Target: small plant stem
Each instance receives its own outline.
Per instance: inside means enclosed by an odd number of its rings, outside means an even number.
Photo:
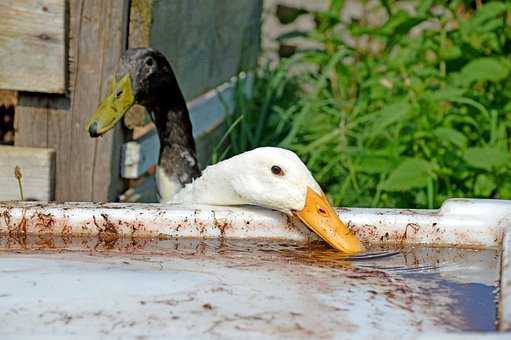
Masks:
[[[428,206],[429,209],[433,209],[434,207],[434,185],[433,180],[432,178],[428,178],[427,187]]]
[[[20,167],[16,165],[15,168],[15,176],[18,182],[19,189],[20,195],[22,202],[24,199],[23,189],[22,182],[22,175]]]

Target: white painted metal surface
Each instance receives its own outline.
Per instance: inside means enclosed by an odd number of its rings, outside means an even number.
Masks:
[[[500,338],[510,334],[490,333],[478,323],[493,312],[479,302],[488,301],[488,295],[499,276],[499,256],[493,255],[503,244],[498,328],[509,332],[510,316],[511,249],[507,232],[511,227],[511,202],[492,200],[449,200],[438,210],[431,211],[359,209],[339,209],[340,216],[365,241],[377,246],[419,244],[497,249],[473,251],[425,248],[384,259],[349,261],[325,249],[319,251],[302,242],[318,239],[300,223],[276,212],[252,207],[227,208],[223,207],[68,203],[64,204],[0,203],[0,286],[1,321],[0,338],[53,335],[97,337],[193,337],[302,338],[319,337],[348,339],[383,338],[415,339],[420,334],[423,339],[446,338],[445,332],[484,331],[484,338]],[[486,292],[486,301],[475,292],[482,290]]]
[[[501,275],[500,280],[500,297],[499,320],[500,320],[499,329],[503,331],[511,332],[511,234],[510,227],[507,232],[504,239],[503,244],[503,249],[502,262],[500,270]]]
[[[0,204],[0,233],[26,232],[31,233],[49,233],[71,235],[94,235],[105,231],[124,236],[148,237],[162,235],[177,237],[274,238],[302,241],[318,238],[297,220],[275,211],[254,207],[232,207],[188,206],[161,204],[72,203],[58,204],[52,203],[44,204],[36,202],[14,203],[5,202]],[[342,208],[338,210],[341,219],[350,226],[363,241],[382,244],[395,243],[463,246],[476,247],[496,247],[501,244],[504,232],[511,224],[511,201],[493,200],[452,199],[447,201],[439,210],[380,209]]]

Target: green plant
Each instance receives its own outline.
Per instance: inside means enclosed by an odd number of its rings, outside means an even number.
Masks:
[[[212,153],[210,163],[215,163],[223,159],[260,146],[278,145],[282,140],[287,132],[286,122],[281,119],[283,110],[288,108],[294,103],[298,102],[301,94],[298,77],[289,75],[289,62],[283,62],[276,67],[271,67],[268,63],[249,76],[238,78],[235,84],[234,93],[234,107],[231,111],[226,103],[223,104],[227,114],[225,118],[226,131]]]
[[[396,1],[366,2],[361,16],[344,21],[340,14],[344,6],[343,1],[332,0],[329,10],[312,14],[317,27],[311,32],[295,32],[282,36],[282,40],[302,36],[317,43],[321,48],[300,51],[290,59],[281,61],[276,69],[263,69],[258,79],[262,88],[255,88],[253,98],[238,98],[235,112],[243,112],[243,118],[230,134],[230,146],[233,153],[260,145],[277,145],[294,150],[304,159],[318,181],[337,205],[404,207],[437,207],[448,197],[487,197],[511,199],[511,163],[509,134],[511,130],[511,59],[511,6],[507,3],[494,1],[471,9],[469,1],[420,1],[413,11],[403,10]],[[291,77],[288,68],[307,64],[306,71]],[[374,24],[367,21],[368,13],[379,13],[382,22]],[[255,137],[239,144],[241,132]]]

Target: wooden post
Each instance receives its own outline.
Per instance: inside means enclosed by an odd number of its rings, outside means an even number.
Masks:
[[[91,139],[84,129],[84,121],[97,107],[101,98],[107,91],[109,78],[120,55],[126,47],[128,20],[129,0],[104,1],[100,0],[68,0],[68,37],[69,87],[67,95],[55,95],[20,92],[15,115],[15,146],[23,146],[52,148],[56,150],[56,180],[55,197],[57,201],[103,201],[115,199],[122,190],[123,184],[119,176],[120,170],[119,162],[122,133],[119,127],[113,132],[100,139]]]

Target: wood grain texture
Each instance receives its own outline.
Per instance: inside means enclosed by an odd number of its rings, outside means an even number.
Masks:
[[[182,90],[187,100],[192,99],[228,80],[242,70],[250,69],[256,65],[260,44],[260,37],[262,0],[176,0],[172,1],[158,0],[153,0],[152,21],[150,36],[150,42],[151,46],[160,50],[167,56],[175,72]]]
[[[0,5],[0,88],[6,89],[52,93],[64,93],[66,88],[65,35],[65,0],[1,0]]]
[[[32,148],[5,146],[0,146],[0,201],[5,200],[20,200],[20,194],[18,182],[14,175],[16,165],[21,169],[23,191],[25,200],[37,200],[48,201],[54,199],[55,158],[55,151],[51,149],[41,148]]]
[[[153,0],[130,0],[130,15],[128,43],[129,48],[148,47],[150,43],[150,35],[152,16]]]
[[[16,134],[15,145],[20,146],[52,147],[57,151],[56,172],[56,188],[55,197],[57,201],[105,201],[115,199],[124,187],[119,175],[120,146],[122,142],[122,134],[121,127],[99,139],[91,139],[84,129],[84,121],[97,107],[102,96],[106,94],[108,81],[116,63],[126,45],[128,0],[109,1],[95,0],[70,0],[69,5],[69,56],[70,72],[69,79],[70,93],[65,96],[50,95],[20,92],[15,117]]]
[[[0,90],[0,106],[6,106],[4,107],[12,106],[16,106],[17,100],[17,93],[16,91],[4,90]]]

